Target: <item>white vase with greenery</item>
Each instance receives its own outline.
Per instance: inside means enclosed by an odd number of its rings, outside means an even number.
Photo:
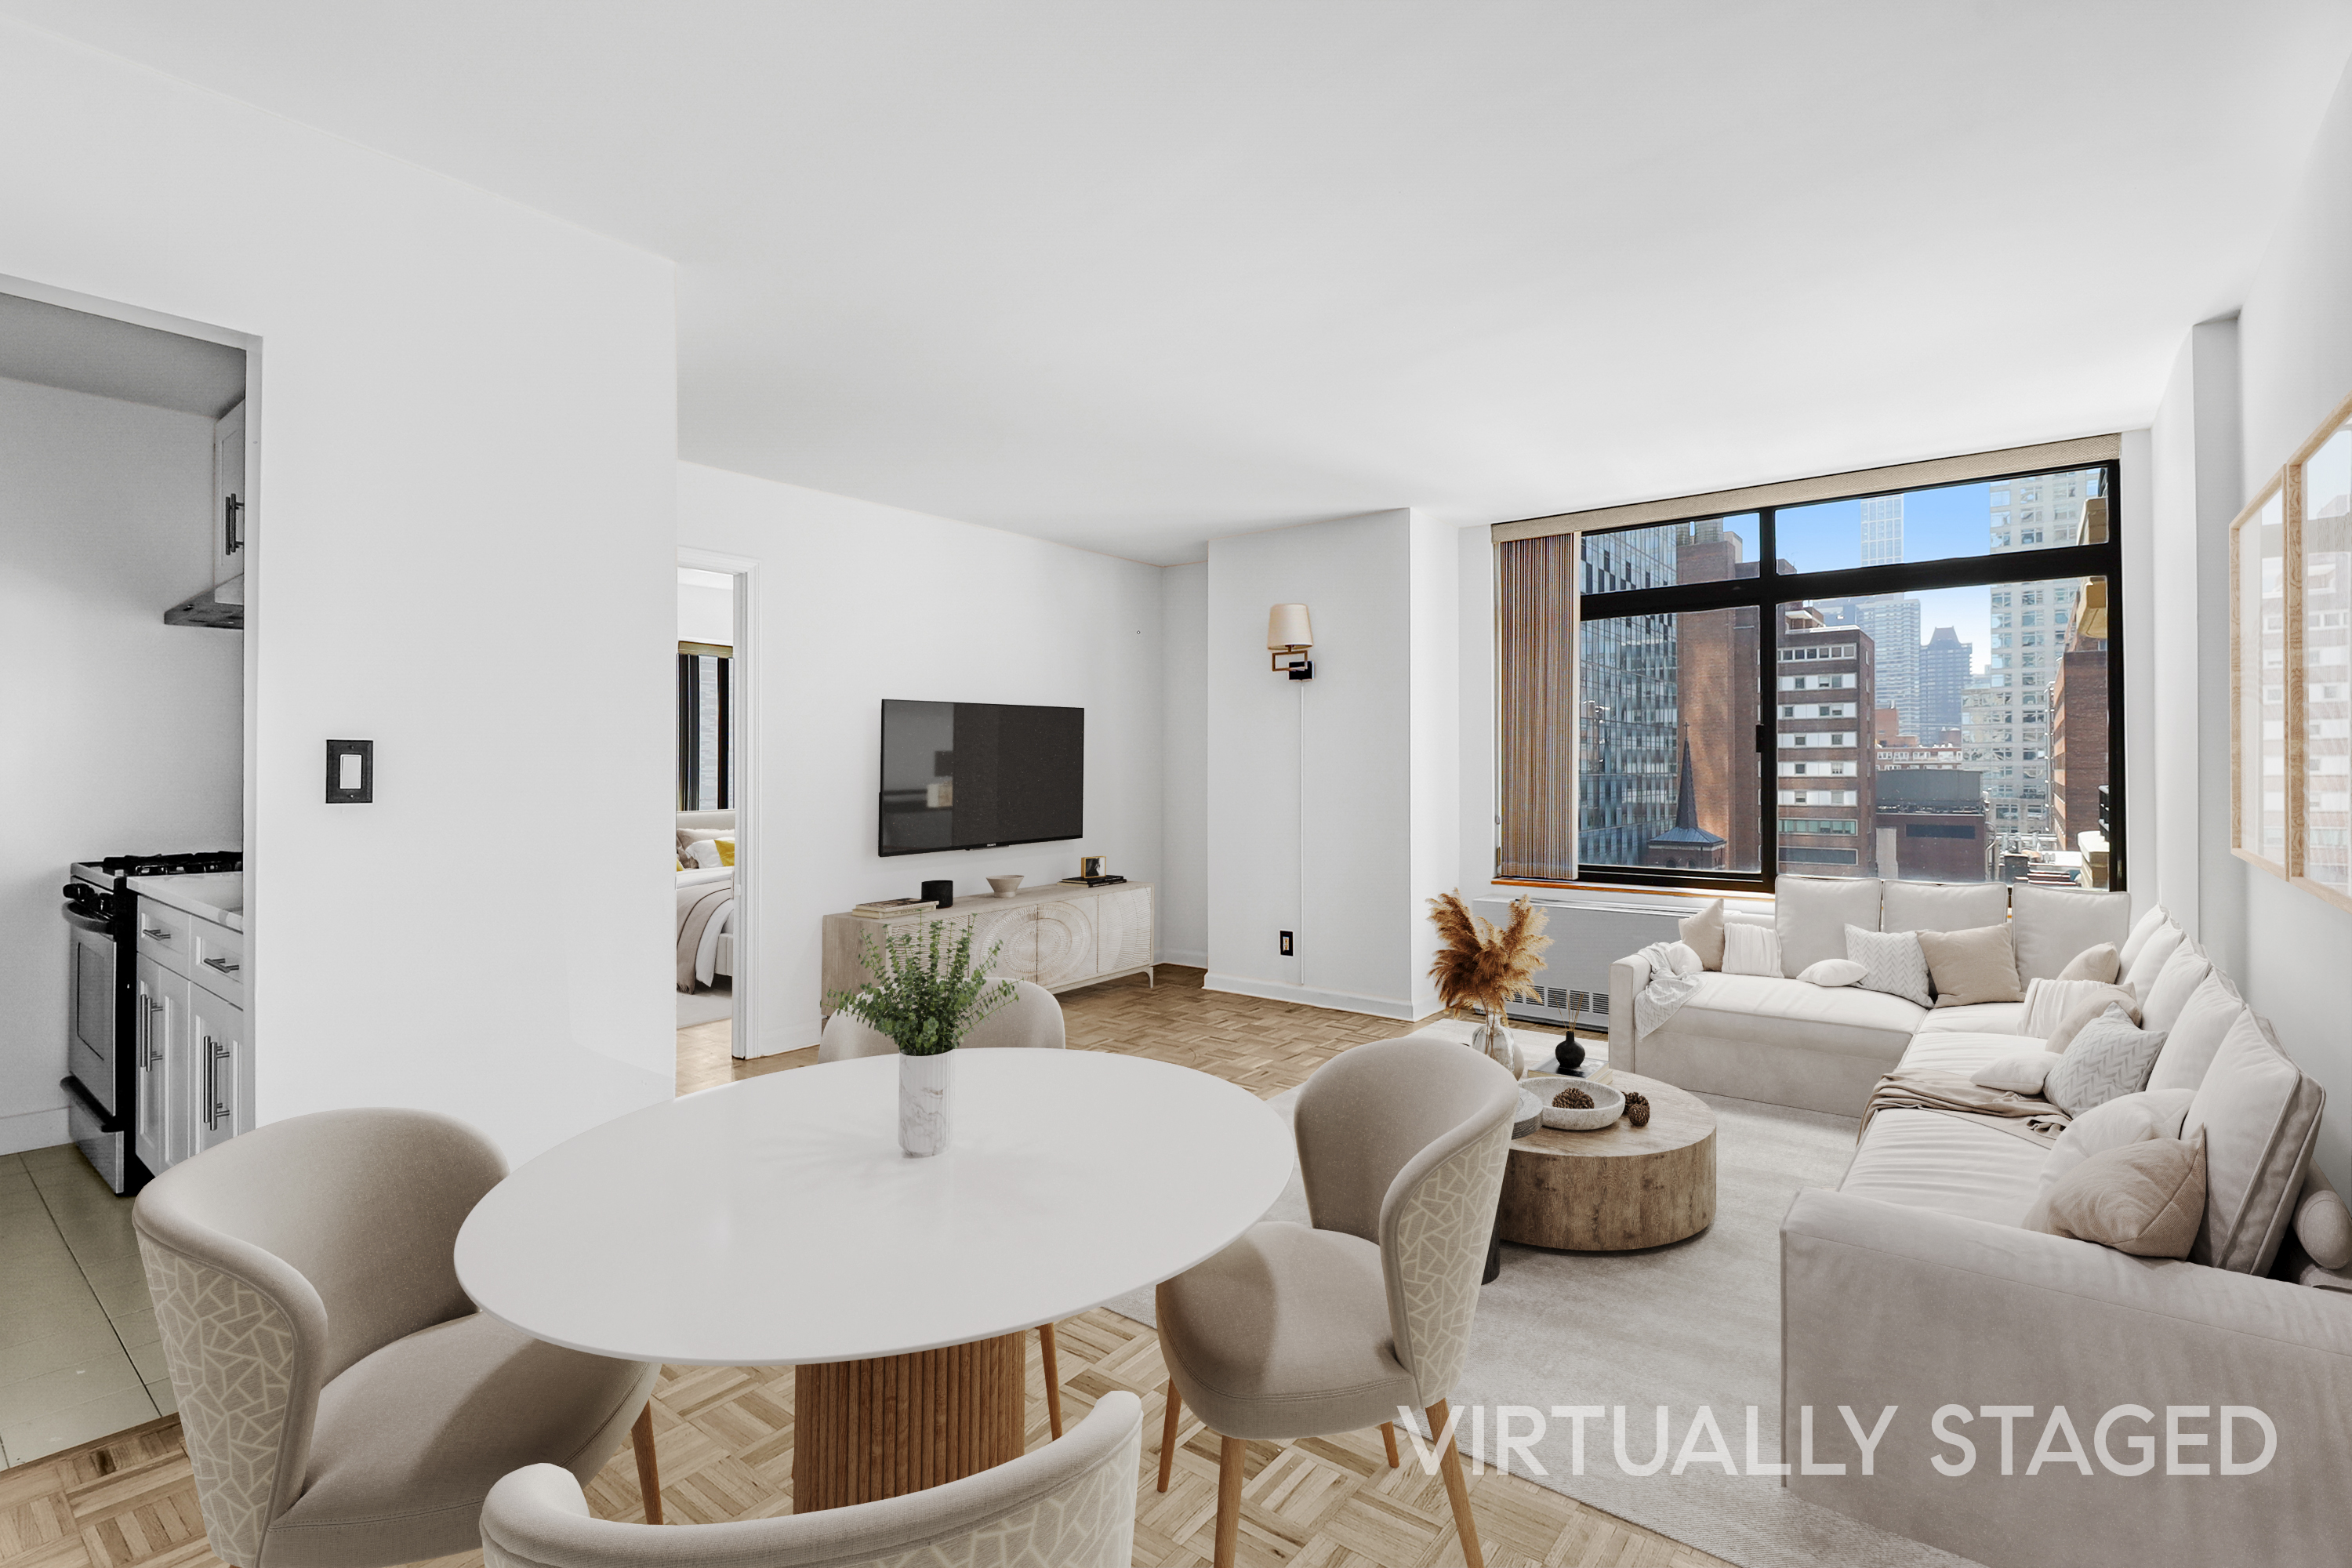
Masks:
[[[916,931],[894,932],[878,941],[869,935],[865,945],[866,965],[877,980],[857,993],[835,993],[832,1004],[891,1039],[898,1047],[898,1121],[899,1147],[909,1156],[929,1156],[946,1152],[951,1141],[955,1049],[971,1029],[1015,996],[1012,981],[992,981],[987,973],[1002,948],[993,946],[977,965],[971,961],[971,928],[966,924],[935,921]]]

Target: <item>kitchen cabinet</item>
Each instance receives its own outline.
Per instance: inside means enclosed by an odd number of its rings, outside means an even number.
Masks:
[[[215,485],[210,525],[214,585],[218,587],[243,574],[247,570],[246,461],[246,405],[241,402],[216,423],[214,434]]]
[[[189,1097],[191,984],[151,957],[138,957],[135,971],[137,1031],[135,1040],[139,1082],[136,1099],[135,1148],[140,1160],[151,1172],[159,1173],[192,1152]]]
[[[236,1135],[249,1125],[248,1058],[245,1044],[244,1011],[199,986],[192,986],[188,1031],[192,1047],[190,1118],[191,1153],[199,1153]]]
[[[142,895],[135,974],[140,1086],[134,1138],[140,1159],[158,1174],[167,1167],[250,1129],[253,1122],[251,1061],[246,1029],[243,931]]]

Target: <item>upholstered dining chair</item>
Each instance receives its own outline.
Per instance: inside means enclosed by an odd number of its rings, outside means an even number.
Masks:
[[[1509,1072],[1483,1055],[1440,1037],[1422,1035],[1355,1046],[1325,1063],[1302,1087],[1296,1108],[1296,1137],[1312,1225],[1263,1221],[1215,1256],[1157,1287],[1158,1340],[1169,1374],[1158,1486],[1168,1489],[1181,1409],[1186,1403],[1222,1441],[1214,1565],[1233,1568],[1246,1445],[1250,1439],[1297,1439],[1381,1426],[1391,1468],[1399,1462],[1392,1424],[1402,1408],[1426,1412],[1468,1568],[1483,1566],[1458,1452],[1450,1438],[1446,1395],[1462,1371],[1511,1138],[1518,1089]]]
[[[480,1537],[486,1568],[792,1568],[802,1564],[864,1568],[918,1563],[941,1568],[1131,1568],[1136,1515],[1135,1479],[1140,1453],[1141,1408],[1133,1394],[1112,1390],[1069,1436],[1036,1451],[964,1479],[903,1496],[807,1514],[661,1529],[592,1518],[577,1479],[552,1465],[535,1465],[499,1480],[482,1510]]]
[[[648,1401],[659,1367],[587,1354],[539,1342],[477,1310],[456,1279],[454,1241],[469,1211],[506,1174],[502,1155],[479,1133],[454,1119],[415,1110],[327,1110],[263,1126],[171,1169],[142,1190],[132,1215],[212,1552],[238,1568],[375,1568],[472,1550],[485,1496],[509,1472],[544,1460],[587,1479],[634,1432],[648,1519],[660,1520]]]
[[[984,1019],[967,1035],[958,1048],[1024,1047],[1066,1049],[1066,1026],[1060,1005],[1051,991],[1027,980],[1014,980],[1014,998]],[[856,1017],[837,1010],[823,1027],[818,1048],[818,1063],[894,1054],[898,1048],[893,1041]],[[1038,1329],[1051,1435],[1057,1439],[1063,1436],[1055,1324],[1047,1323]]]

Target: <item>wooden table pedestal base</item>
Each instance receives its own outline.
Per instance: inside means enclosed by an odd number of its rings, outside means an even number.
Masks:
[[[795,1513],[806,1513],[912,1493],[974,1474],[1019,1457],[1024,1450],[1025,1334],[1017,1333],[937,1350],[876,1359],[796,1366],[793,1481]]]

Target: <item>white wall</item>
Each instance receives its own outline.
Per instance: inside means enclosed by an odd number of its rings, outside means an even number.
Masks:
[[[1206,690],[1207,565],[1202,563],[1160,568],[1163,747],[1162,855],[1159,914],[1161,957],[1169,962],[1202,966],[1208,964]]]
[[[722,647],[733,646],[734,587],[732,578],[724,574],[681,567],[678,572],[677,609],[677,639]]]
[[[210,583],[211,419],[13,381],[0,381],[0,712],[8,715],[10,744],[0,750],[0,797],[7,801],[8,830],[0,836],[0,1007],[9,1047],[0,1053],[0,1153],[64,1142],[68,931],[58,913],[66,867],[76,860],[131,852],[237,847],[242,844],[243,634],[163,625],[162,611]]]
[[[1212,542],[1208,569],[1206,689],[1209,986],[1410,1019],[1427,1012],[1425,899],[1454,885],[1458,838],[1456,584],[1451,532],[1405,510]],[[1269,607],[1292,601],[1308,605],[1315,638],[1313,679],[1297,683],[1270,669],[1264,641]],[[1296,932],[1295,955],[1280,955],[1278,933]]]
[[[2239,325],[2242,450],[2239,505],[2242,506],[2352,388],[2352,74],[2347,74],[2328,110],[2302,183],[2245,297]],[[2242,980],[2249,1000],[2269,1016],[2290,1054],[2328,1089],[2329,1102],[2319,1151],[2324,1168],[2339,1187],[2352,1178],[2352,914],[2235,859],[2229,864],[2244,894]],[[2205,747],[2227,750],[2227,705],[2205,722]]]
[[[1017,873],[1036,884],[1076,874],[1079,855],[1104,855],[1112,870],[1141,882],[1159,879],[1162,836],[1161,588],[1160,569],[1021,536],[683,463],[677,472],[681,544],[753,561],[758,620],[747,636],[761,757],[750,823],[759,952],[751,1009],[760,1036],[746,1054],[763,1055],[815,1043],[821,1012],[821,917],[871,898],[915,894],[923,879],[952,879],[959,895],[987,894],[987,876]],[[1078,706],[1087,709],[1086,837],[1081,840],[885,858],[877,854],[880,703],[885,698]]]
[[[409,164],[12,23],[0,23],[0,143],[28,152],[0,163],[0,275],[250,333],[261,343],[256,394],[247,871],[257,1110],[265,1121],[325,1107],[392,1103],[443,1109],[486,1127],[516,1157],[674,1090],[669,837],[675,595],[675,302],[670,264]],[[323,805],[321,742],[331,736],[376,742],[376,804]],[[545,852],[492,868],[477,852],[485,824],[523,825]]]

